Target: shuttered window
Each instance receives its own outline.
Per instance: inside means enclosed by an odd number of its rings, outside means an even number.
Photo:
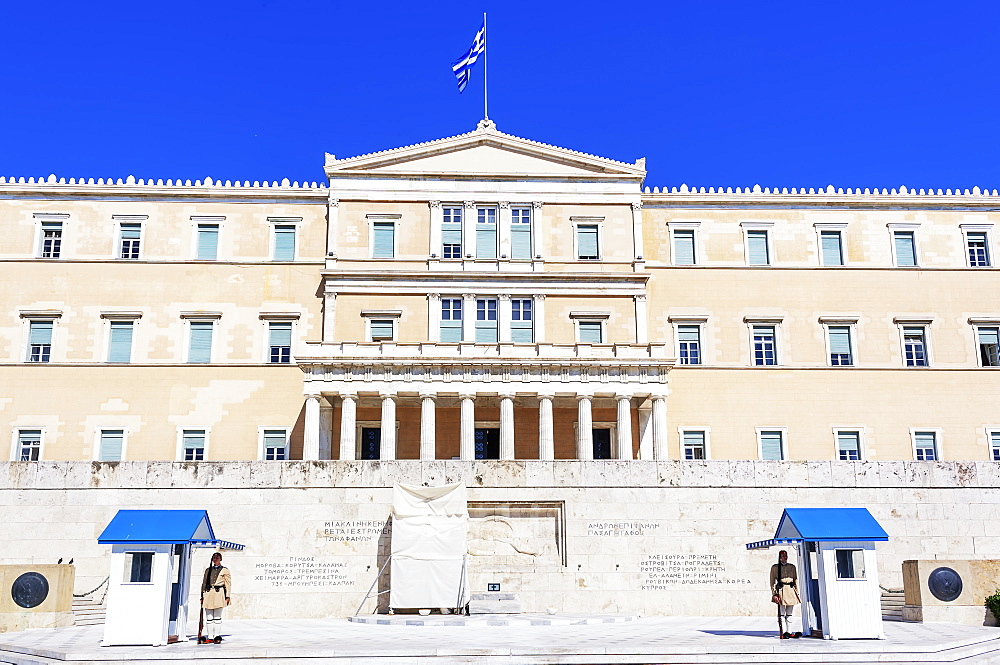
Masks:
[[[764,366],[777,365],[776,350],[776,342],[775,327],[770,325],[754,325],[752,329],[753,357],[753,363],[757,366]]]
[[[693,229],[678,229],[673,232],[673,246],[674,252],[673,261],[674,265],[695,265],[695,233]]]
[[[100,430],[100,443],[98,455],[98,461],[121,461],[124,438],[124,430]]]
[[[770,264],[769,243],[768,231],[764,230],[748,230],[746,233],[746,238],[748,245],[748,253],[749,265],[755,265],[762,266]]]
[[[19,430],[18,435],[19,461],[38,461],[40,457],[41,437],[41,430]]]
[[[696,325],[679,325],[677,328],[678,340],[678,359],[680,364],[689,365],[694,365],[701,364],[700,343],[700,326]]]
[[[762,460],[781,460],[785,459],[785,450],[782,431],[778,430],[774,431],[760,431],[761,457]]]
[[[463,338],[462,319],[462,300],[459,298],[443,298],[441,301],[442,307],[440,333],[440,340],[444,343],[456,343],[461,342]]]
[[[985,367],[991,367],[1000,366],[1000,328],[994,327],[979,327],[977,333],[981,364]]]
[[[45,363],[50,362],[52,333],[53,327],[53,321],[49,320],[33,320],[29,322],[29,339],[28,362]]]
[[[992,461],[1000,461],[1000,431],[991,431],[990,435],[991,457]]]
[[[988,236],[985,232],[968,232],[966,235],[966,240],[969,259],[969,265],[972,267],[990,267],[990,259],[987,240]]]
[[[395,236],[395,223],[391,222],[373,222],[373,258],[394,258]]]
[[[205,453],[206,430],[183,430],[182,435],[183,461],[203,461]]]
[[[841,231],[821,231],[821,241],[822,263],[825,266],[840,266],[844,265],[843,259]]]
[[[497,311],[498,301],[495,299],[477,299],[477,306],[475,330],[475,339],[476,343],[496,343],[498,340],[498,324]]]
[[[911,231],[897,231],[893,233],[893,238],[896,257],[896,266],[909,267],[917,265],[917,261],[915,243],[915,234]]]
[[[110,321],[110,338],[108,358],[108,362],[119,363],[129,363],[131,360],[131,356],[133,333],[133,321]]]
[[[197,260],[216,260],[218,247],[219,224],[198,224],[197,231]]]
[[[372,342],[381,341],[390,341],[394,339],[394,321],[391,319],[372,319],[369,321],[370,333],[370,338]]]
[[[476,258],[491,259],[497,257],[497,212],[496,208],[486,207],[479,207],[477,211],[476,238]]]
[[[830,364],[833,366],[848,366],[853,365],[853,360],[851,346],[850,326],[828,326],[828,332],[830,355]]]
[[[933,461],[938,459],[938,454],[936,438],[936,432],[914,432],[916,460],[921,461]]]
[[[62,222],[42,222],[41,226],[42,236],[40,255],[41,258],[59,258],[61,254]]]
[[[604,342],[603,337],[603,327],[601,321],[578,321],[579,339],[580,343],[587,344],[600,344]]]
[[[455,206],[451,207],[445,206],[443,210],[442,239],[442,257],[445,259],[462,259],[462,254],[463,233],[462,228],[462,216],[463,208]]]
[[[533,255],[531,238],[532,234],[532,226],[531,208],[512,208],[511,233],[511,259],[531,259]]]
[[[683,431],[683,449],[684,459],[689,460],[701,460],[706,459],[706,444],[704,431]]]
[[[860,460],[860,433],[856,431],[839,431],[837,434],[838,458],[843,461],[855,461]]]
[[[928,362],[926,344],[925,329],[921,327],[904,327],[903,331],[904,339],[904,353],[906,366],[915,367],[923,367],[928,366]]]
[[[283,461],[287,459],[287,435],[285,430],[263,430],[263,459],[270,461]]]
[[[597,225],[579,224],[576,229],[577,235],[578,259],[585,260],[599,260],[599,249],[598,234],[599,228]]]
[[[190,321],[190,334],[188,358],[188,363],[211,363],[212,344],[214,329],[214,324],[210,321]]]
[[[292,323],[288,321],[269,322],[269,362],[279,364],[291,362],[291,343]]]
[[[134,260],[139,258],[141,237],[141,224],[135,223],[121,223],[119,232],[120,248],[120,258],[125,259]]]
[[[512,299],[511,340],[516,343],[534,343],[533,326],[533,299]]]
[[[274,246],[273,261],[292,261],[295,259],[296,245],[296,226],[289,224],[275,224],[273,228],[274,240]]]

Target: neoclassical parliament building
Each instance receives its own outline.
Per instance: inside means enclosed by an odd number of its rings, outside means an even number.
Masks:
[[[999,197],[995,190],[647,186],[644,160],[627,163],[512,136],[486,120],[470,133],[354,157],[326,156],[323,182],[194,181],[43,177],[0,177],[1,266],[5,306],[0,313],[0,414],[12,461],[483,460],[671,460],[1000,461],[1000,411],[997,404],[1000,338]]]

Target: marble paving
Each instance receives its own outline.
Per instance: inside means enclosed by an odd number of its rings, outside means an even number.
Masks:
[[[817,639],[777,640],[771,618],[753,617],[708,618],[696,617],[654,617],[625,622],[580,625],[520,626],[423,626],[359,624],[340,619],[226,621],[224,625],[225,641],[220,645],[197,645],[194,641],[161,647],[99,647],[103,627],[97,626],[36,630],[0,636],[0,663],[35,665],[61,663],[114,665],[123,662],[158,665],[168,661],[209,665],[397,665],[481,664],[485,665],[655,663],[955,663],[1000,664],[1000,628],[940,624],[884,623],[887,639],[827,641]]]

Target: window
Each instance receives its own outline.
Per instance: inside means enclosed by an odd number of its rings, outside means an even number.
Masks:
[[[124,582],[129,583],[147,583],[151,582],[154,552],[125,552],[125,575]]]
[[[860,431],[845,430],[836,432],[837,445],[838,451],[838,459],[842,461],[857,461],[861,459]]]
[[[511,318],[511,340],[516,343],[534,343],[533,318],[533,299],[518,299],[516,298],[511,300],[512,311]]]
[[[686,430],[682,432],[682,455],[684,460],[702,460],[707,459],[706,438],[706,432],[698,430]]]
[[[937,433],[933,431],[917,431],[913,433],[915,452],[915,459],[919,461],[934,461],[939,459]]]
[[[993,461],[1000,461],[1000,430],[989,431],[990,451],[990,459]]]
[[[140,252],[141,235],[142,225],[139,223],[129,223],[121,222],[119,229],[119,238],[120,248],[119,257],[122,259],[135,260],[140,258]]]
[[[837,549],[835,552],[838,579],[865,579],[864,550],[858,549]]]
[[[673,265],[696,265],[695,242],[695,231],[692,229],[677,229],[673,231]]]
[[[981,366],[986,367],[993,367],[1000,366],[1000,327],[977,327],[977,334],[979,353]]]
[[[291,363],[291,345],[292,325],[292,321],[271,321],[269,324],[269,363],[278,364]]]
[[[442,306],[440,336],[441,342],[448,343],[457,343],[463,341],[462,316],[462,298],[442,298],[441,302]]]
[[[599,320],[595,321],[581,320],[577,322],[578,332],[578,341],[582,344],[600,344],[604,343],[603,322]]]
[[[273,261],[294,261],[296,253],[296,234],[297,228],[295,224],[277,223],[273,225]]]
[[[17,458],[20,461],[38,461],[40,456],[42,432],[39,428],[32,430],[19,430],[17,436],[17,443],[18,447]]]
[[[482,259],[495,259],[497,256],[497,209],[493,207],[478,207],[477,212],[476,237],[476,257]]]
[[[99,431],[98,461],[121,461],[123,454],[125,434],[124,430],[120,429],[108,429]]]
[[[784,431],[780,430],[759,430],[758,434],[760,450],[760,458],[763,460],[785,460],[786,456]]]
[[[361,460],[377,460],[381,459],[380,445],[381,441],[381,427],[370,423],[360,425],[360,434],[358,441],[359,448],[357,457]]]
[[[52,221],[43,221],[41,224],[41,245],[39,255],[42,258],[59,258],[61,254],[61,243],[63,230],[62,226],[62,222]]]
[[[189,328],[188,363],[211,363],[212,353],[214,327],[214,322],[210,321],[189,321]]]
[[[609,460],[613,458],[612,453],[612,430],[609,428],[592,428],[592,434],[591,438],[592,442],[594,460]]]
[[[826,230],[820,231],[821,253],[822,266],[844,266],[843,256],[842,235],[840,231]]]
[[[578,224],[576,228],[577,252],[578,259],[583,260],[597,260],[600,258],[599,251],[599,226],[596,224]]]
[[[753,362],[754,366],[770,366],[777,365],[776,346],[776,331],[774,325],[752,325],[752,334]]]
[[[182,445],[183,461],[203,461],[205,456],[206,436],[206,430],[183,430],[182,435]]]
[[[50,362],[52,336],[54,320],[29,320],[29,340],[27,358],[27,362],[38,363],[46,363]]]
[[[966,243],[970,267],[988,267],[991,265],[988,247],[988,237],[986,231],[980,231],[974,232],[970,231],[966,233]]]
[[[851,327],[846,325],[828,325],[827,330],[829,348],[830,366],[852,366],[854,362],[852,350],[851,333]]]
[[[497,306],[498,302],[496,299],[481,299],[476,300],[477,308],[475,330],[475,343],[496,343],[498,339]]]
[[[532,226],[531,208],[525,207],[511,207],[511,259],[532,259]]]
[[[904,326],[903,331],[903,337],[905,364],[909,367],[925,367],[929,365],[927,356],[926,333],[925,328],[921,326]]]
[[[392,341],[394,338],[394,319],[375,319],[373,318],[369,320],[369,331],[370,341],[374,342],[385,341]]]
[[[127,363],[131,362],[131,355],[133,335],[133,321],[112,320],[110,323],[110,329],[108,353],[108,362],[115,363]]]
[[[475,459],[499,460],[500,456],[500,429],[497,427],[476,427],[474,431],[474,449]]]
[[[219,229],[219,224],[197,224],[197,239],[196,256],[198,260],[216,260],[217,256]]]
[[[462,228],[463,220],[463,208],[458,206],[443,206],[443,213],[442,236],[442,257],[445,259],[462,259],[463,232]]]
[[[770,257],[769,234],[768,230],[747,230],[746,235],[748,264],[752,266],[765,266],[770,265],[771,261]]]
[[[390,221],[375,221],[372,225],[372,258],[393,258],[395,255],[395,223]]]
[[[700,344],[700,326],[688,324],[686,325],[677,325],[678,349],[678,360],[681,365],[697,365],[702,363]]]
[[[896,265],[900,267],[913,267],[918,265],[917,260],[915,237],[915,231],[893,231],[893,247],[896,260]]]
[[[262,432],[262,459],[268,461],[284,461],[288,459],[288,443],[287,430],[281,429],[264,429]]]

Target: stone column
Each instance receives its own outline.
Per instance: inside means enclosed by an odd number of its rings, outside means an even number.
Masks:
[[[502,460],[511,460],[515,459],[514,435],[514,410],[513,395],[507,394],[500,394],[500,450],[499,458]]]
[[[476,254],[476,236],[477,214],[477,207],[475,201],[464,201],[463,206],[462,231],[463,238],[462,247],[462,254],[463,260],[471,260],[475,258]]]
[[[460,460],[475,460],[475,403],[473,395],[460,395]]]
[[[539,460],[554,460],[553,410],[553,395],[539,395]]]
[[[634,296],[635,306],[635,317],[636,339],[636,344],[648,344],[647,296],[643,294]]]
[[[476,298],[475,294],[463,294],[462,313],[462,341],[468,343],[475,342],[476,304]]]
[[[435,200],[428,201],[430,212],[430,223],[429,246],[428,256],[435,255],[441,259],[443,250],[442,241],[443,210],[441,201]]]
[[[593,460],[592,408],[592,398],[588,395],[578,395],[578,416],[577,427],[578,431],[577,452],[577,459],[582,460]]]
[[[319,460],[320,418],[320,412],[319,395],[306,395],[305,402],[304,435],[302,460]]]
[[[667,419],[666,402],[664,396],[653,396],[652,401],[652,419],[653,457],[657,460],[663,460],[668,459],[667,450]]]
[[[335,320],[335,314],[337,293],[330,291],[324,291],[323,297],[322,324],[322,341],[327,342],[331,342],[335,340],[336,331]]]
[[[538,294],[533,297],[533,330],[535,343],[543,343],[546,341],[545,332],[545,322],[544,309],[546,296],[543,294]]]
[[[497,317],[498,331],[498,341],[501,343],[507,343],[511,342],[511,327],[512,311],[511,294],[500,294],[498,297],[498,313]]]
[[[379,394],[382,401],[381,408],[380,457],[381,460],[392,460],[396,459],[396,410],[395,395],[389,394]]]
[[[320,403],[319,459],[324,460],[328,460],[332,459],[332,440],[333,418],[333,408],[329,401],[321,398]]]
[[[332,259],[337,259],[337,240],[339,232],[339,199],[331,197],[328,201],[327,251],[327,258]]]
[[[420,460],[432,460],[436,459],[436,409],[435,396],[432,394],[421,394],[421,401],[420,447]]]
[[[505,256],[507,259],[511,259],[511,225],[512,217],[509,202],[501,201],[498,205],[497,236],[498,238],[498,260]]]
[[[650,406],[641,406],[638,411],[640,445],[639,446],[639,459],[646,460],[653,460],[653,426],[652,411]]]
[[[341,394],[341,418],[340,441],[340,449],[339,460],[356,460],[356,418],[357,396],[353,394]]]
[[[639,258],[644,256],[643,243],[642,216],[642,202],[635,202],[631,204],[633,227],[634,257]]]
[[[437,293],[431,293],[427,295],[428,303],[428,324],[427,339],[431,342],[440,342],[441,304],[441,295]]]
[[[617,438],[618,460],[633,460],[632,449],[631,405],[630,396],[626,395],[616,395],[617,415]]]
[[[532,260],[539,256],[545,257],[543,244],[542,240],[543,236],[541,232],[541,221],[543,202],[539,201],[532,202],[531,224]]]

